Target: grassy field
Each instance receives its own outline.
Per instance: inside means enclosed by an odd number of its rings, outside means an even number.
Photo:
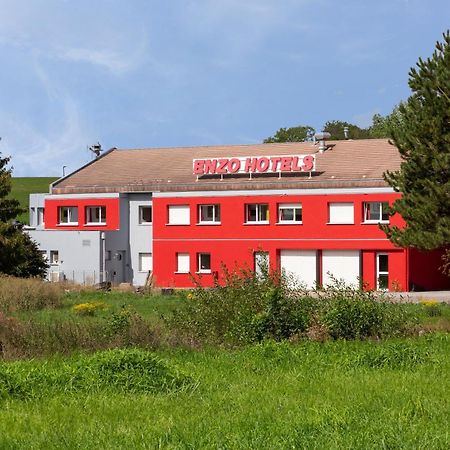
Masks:
[[[0,363],[0,448],[29,449],[117,449],[144,448],[195,449],[199,448],[260,449],[310,448],[325,449],[448,449],[450,444],[448,425],[450,418],[450,333],[427,333],[423,335],[383,340],[311,342],[306,340],[278,343],[270,341],[237,349],[199,347],[158,341],[153,350],[142,350],[136,357],[137,371],[129,360],[98,366],[105,358],[105,352],[56,354]],[[73,292],[64,293],[61,303],[35,311],[10,311],[12,317],[55,332],[52,339],[58,341],[67,339],[54,324],[89,324],[99,330],[99,340],[126,309],[142,317],[151,329],[163,326],[163,319],[180,307],[180,297],[139,295],[120,292]],[[436,314],[423,305],[408,305],[424,327],[450,320],[450,306],[442,305]],[[100,302],[109,306],[86,316],[77,315],[73,307],[88,302]],[[173,389],[164,380],[172,374],[191,380]],[[38,337],[33,344],[38,352],[46,349],[48,342]],[[0,312],[0,342],[2,324],[8,324]],[[20,323],[12,323],[20,338]],[[144,393],[148,381],[154,384]],[[162,367],[153,367],[153,360]]]
[[[29,193],[48,193],[50,183],[58,179],[54,177],[12,177],[12,189],[10,197],[19,200],[22,207],[27,209],[27,211],[18,217],[18,220],[24,223],[29,223],[29,215],[28,211],[29,203]]]

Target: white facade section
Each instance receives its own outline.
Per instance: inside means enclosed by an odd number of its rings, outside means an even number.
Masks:
[[[189,273],[190,271],[190,257],[189,253],[177,253],[177,273]]]
[[[329,224],[354,224],[354,205],[352,202],[344,203],[337,202],[335,203],[329,203]]]
[[[309,289],[312,289],[316,287],[317,277],[317,252],[314,250],[280,250],[280,263],[281,269],[285,272],[288,277],[294,278],[294,282],[299,283]]]
[[[172,225],[190,225],[190,209],[189,205],[169,205],[168,210],[168,223]]]
[[[359,285],[360,271],[360,251],[356,250],[324,250],[322,254],[322,275],[323,285],[325,286],[333,284],[333,278],[355,287]]]
[[[30,226],[39,229],[43,229],[44,225],[44,206],[46,194],[30,194],[29,199],[30,224]]]
[[[128,194],[129,204],[129,210],[127,214],[129,215],[129,250],[131,258],[131,280],[134,286],[144,286],[148,273],[139,271],[139,253],[146,253],[152,254],[152,240],[153,228],[152,223],[142,223],[142,207],[152,207],[152,199],[151,194],[146,193],[144,194]]]

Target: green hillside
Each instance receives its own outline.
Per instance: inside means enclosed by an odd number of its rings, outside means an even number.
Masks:
[[[12,177],[12,189],[10,197],[19,200],[22,207],[28,210],[16,219],[24,223],[29,223],[29,215],[28,211],[29,203],[29,193],[45,193],[49,192],[49,185],[58,178],[55,177]]]

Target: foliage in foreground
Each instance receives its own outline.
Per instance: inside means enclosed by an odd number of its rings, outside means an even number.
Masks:
[[[223,284],[217,284],[213,289],[203,288],[199,282],[196,289],[186,295],[183,308],[176,312],[171,321],[172,328],[181,331],[195,339],[213,344],[237,345],[248,344],[268,339],[280,340],[307,337],[320,340],[328,338],[339,339],[379,338],[405,334],[412,325],[412,317],[403,305],[394,304],[383,294],[363,291],[359,289],[346,286],[336,280],[334,285],[311,294],[293,285],[289,277],[282,273],[265,270],[258,274],[249,270],[240,270],[230,271],[224,269]]]
[[[171,367],[153,354],[144,350],[134,349],[116,349],[95,353],[91,355],[78,355],[68,360],[54,364],[42,363],[35,367],[20,362],[0,364],[0,400],[8,398],[27,399],[58,393],[70,394],[81,393],[96,393],[104,391],[126,393],[173,392],[193,385],[192,379],[175,368]]]

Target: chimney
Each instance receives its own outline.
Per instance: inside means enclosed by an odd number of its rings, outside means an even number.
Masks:
[[[325,141],[328,139],[330,139],[331,135],[330,133],[323,131],[321,133],[317,133],[314,135],[314,139],[319,141],[319,152],[322,153],[327,149],[327,147]]]

